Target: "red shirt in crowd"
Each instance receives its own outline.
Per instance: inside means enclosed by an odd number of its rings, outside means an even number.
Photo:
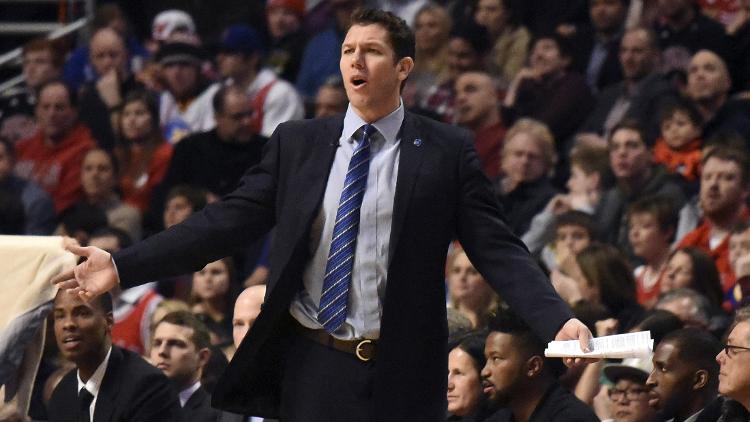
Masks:
[[[92,137],[89,129],[83,123],[78,123],[58,142],[54,145],[46,144],[41,130],[31,137],[19,142],[16,146],[17,163],[15,169],[16,173],[21,177],[35,182],[48,192],[52,197],[56,211],[59,214],[81,198],[82,194],[82,189],[80,177],[82,161],[86,153],[95,147],[96,143]]]
[[[505,136],[506,129],[501,122],[495,124],[481,129],[475,132],[475,146],[484,171],[489,179],[494,179],[500,175],[500,167],[502,143]]]
[[[170,143],[163,142],[153,150],[153,153],[149,161],[144,150],[140,148],[132,148],[130,152],[130,163],[140,163],[148,159],[148,166],[144,174],[140,177],[135,178],[127,172],[123,172],[120,184],[123,202],[131,205],[137,208],[143,213],[149,208],[149,204],[153,190],[163,179],[169,166],[173,151],[173,147]]]

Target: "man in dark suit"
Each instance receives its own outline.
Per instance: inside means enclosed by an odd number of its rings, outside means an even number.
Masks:
[[[281,124],[269,141],[262,162],[245,175],[238,189],[183,223],[113,256],[92,248],[71,247],[71,251],[89,257],[85,264],[53,280],[88,299],[119,284],[130,285],[164,275],[195,270],[276,227],[266,299],[262,312],[243,341],[213,395],[214,406],[236,412],[296,421],[440,420],[445,417],[446,401],[447,336],[444,279],[444,266],[448,243],[458,237],[473,263],[498,292],[526,319],[543,339],[579,339],[585,347],[591,334],[557,295],[523,245],[506,227],[488,181],[483,175],[469,133],[403,111],[399,90],[413,68],[414,36],[404,21],[387,12],[367,10],[356,12],[342,47],[341,70],[350,103],[346,116]]]
[[[61,290],[55,298],[53,311],[56,342],[63,356],[77,366],[64,376],[53,392],[48,408],[49,422],[152,421],[177,421],[179,410],[176,394],[162,373],[147,363],[140,356],[111,344],[111,329],[113,322],[111,296],[105,294],[87,303],[77,296]]]
[[[210,407],[210,395],[202,386],[200,381],[203,371],[211,356],[209,331],[204,324],[188,311],[176,311],[166,315],[154,326],[150,352],[150,362],[157,368],[162,370],[177,391],[182,411],[181,421],[218,421],[219,411]]]

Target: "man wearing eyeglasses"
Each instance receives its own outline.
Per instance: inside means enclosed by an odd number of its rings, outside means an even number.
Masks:
[[[721,409],[721,401],[716,399],[719,369],[715,357],[722,345],[707,331],[694,328],[686,328],[674,331],[666,336],[656,347],[653,358],[653,369],[646,382],[649,389],[649,405],[658,411],[661,420],[669,422],[692,422],[715,421],[719,417]]]
[[[746,410],[750,410],[750,308],[746,307],[739,310],[733,327],[727,339],[727,343],[717,356],[716,361],[720,364],[718,392],[740,403]]]

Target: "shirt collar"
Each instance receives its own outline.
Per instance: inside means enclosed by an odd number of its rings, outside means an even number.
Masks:
[[[80,375],[80,371],[77,371],[78,391],[85,387],[94,397],[97,397],[99,391],[105,374],[109,359],[110,359],[112,348],[111,345],[104,359],[97,368],[91,377],[85,383],[81,380]]]
[[[183,390],[179,394],[179,398],[181,407],[184,407],[187,402],[190,398],[201,386],[200,381],[196,381],[193,385]]]
[[[372,124],[385,139],[386,144],[390,144],[396,142],[398,135],[404,119],[404,110],[403,101],[400,101],[399,107],[389,114],[382,118]],[[351,140],[356,131],[360,129],[363,125],[367,124],[354,110],[349,103],[344,120],[344,128],[342,134],[342,140],[346,141]]]

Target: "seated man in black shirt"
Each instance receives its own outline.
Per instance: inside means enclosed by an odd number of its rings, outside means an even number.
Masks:
[[[557,378],[564,369],[561,362],[545,359],[544,354],[545,345],[519,317],[507,311],[500,310],[496,316],[489,322],[489,332],[485,348],[486,364],[481,373],[483,381],[484,392],[493,403],[502,408],[486,421],[494,422],[513,421],[552,421],[561,422],[570,421],[583,422],[599,420],[590,408],[558,383]]]

